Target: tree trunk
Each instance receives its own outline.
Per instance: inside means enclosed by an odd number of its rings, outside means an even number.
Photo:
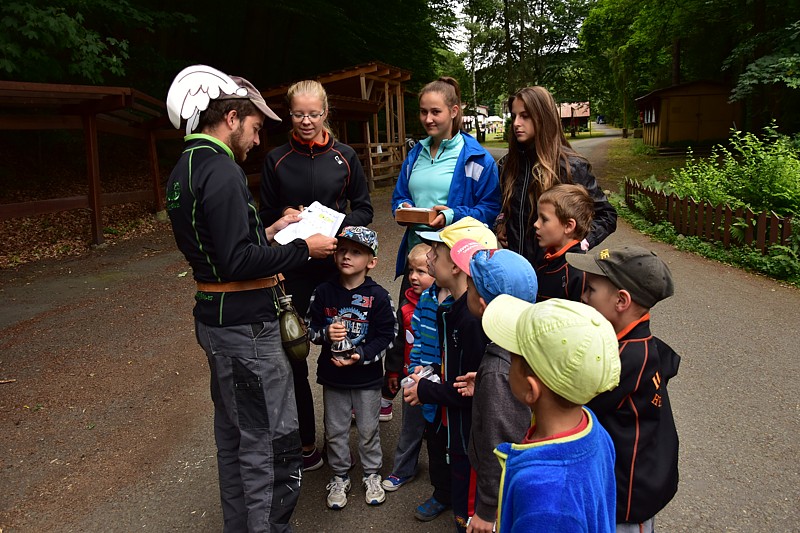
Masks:
[[[672,84],[677,85],[681,83],[681,76],[680,69],[681,63],[680,52],[681,54],[680,45],[680,38],[674,38],[672,46]]]
[[[510,0],[503,0],[503,16],[504,38],[504,48],[506,64],[506,90],[507,94],[512,94],[518,89],[515,85],[513,75],[514,69],[511,50],[512,50],[512,44],[510,24],[510,8],[509,4]]]

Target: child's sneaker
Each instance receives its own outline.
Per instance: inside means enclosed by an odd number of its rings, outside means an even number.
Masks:
[[[318,469],[322,467],[324,463],[323,457],[322,456],[316,447],[312,451],[308,452],[304,451],[302,452],[303,468],[303,472],[313,471]]]
[[[421,521],[426,522],[433,520],[446,510],[449,507],[441,503],[433,497],[431,497],[417,507],[414,514],[415,518]]]
[[[404,485],[412,480],[414,476],[399,477],[393,474],[382,481],[382,487],[387,491],[393,492],[397,490]]]
[[[351,488],[351,482],[348,475],[342,476],[333,476],[325,488],[329,491],[327,497],[327,505],[329,508],[337,510],[345,507],[347,503],[347,494]]]
[[[379,505],[385,501],[385,492],[381,485],[381,476],[376,473],[363,477],[363,482],[365,489],[365,496],[366,502],[370,505]]]
[[[390,404],[386,407],[381,407],[379,413],[379,418],[380,422],[386,422],[391,421],[393,417],[392,408],[392,404]]]

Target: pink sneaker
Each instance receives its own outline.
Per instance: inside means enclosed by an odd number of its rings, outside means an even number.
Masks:
[[[392,420],[393,417],[392,406],[391,404],[386,407],[381,407],[379,413],[379,418],[380,422],[387,422]]]

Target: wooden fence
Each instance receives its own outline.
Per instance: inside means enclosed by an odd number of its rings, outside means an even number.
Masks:
[[[713,205],[706,201],[697,201],[690,197],[682,198],[673,193],[669,195],[626,178],[625,183],[625,200],[627,205],[640,211],[652,222],[669,221],[678,232],[686,236],[695,236],[708,240],[720,241],[727,249],[732,242],[750,245],[765,253],[768,247],[773,244],[785,244],[791,234],[791,217],[779,217],[773,212],[754,213],[751,209],[741,208],[733,209],[727,205]],[[652,202],[654,210],[641,209],[639,201],[644,196]],[[744,239],[732,238],[732,230],[735,226]]]

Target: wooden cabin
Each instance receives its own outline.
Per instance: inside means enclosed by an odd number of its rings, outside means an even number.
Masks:
[[[635,100],[643,123],[643,140],[646,145],[662,148],[673,146],[708,146],[729,138],[731,128],[742,126],[742,108],[740,102],[728,103],[730,87],[720,83],[704,81],[696,81],[656,90]]]
[[[588,127],[590,115],[590,107],[589,102],[580,102],[576,103],[563,103],[559,104],[559,112],[561,119],[562,127],[565,132],[572,131],[573,126],[577,130]]]

